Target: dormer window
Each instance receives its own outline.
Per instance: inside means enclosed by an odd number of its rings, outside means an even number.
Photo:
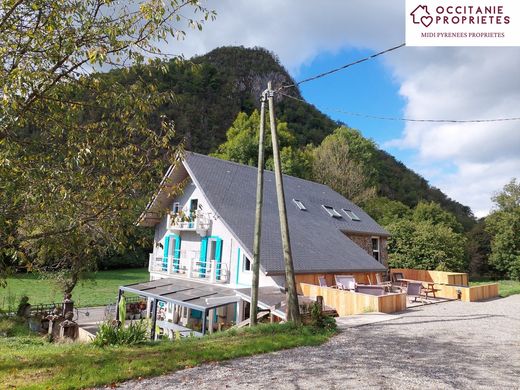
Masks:
[[[305,206],[302,201],[295,199],[293,199],[293,201],[298,208],[303,211],[306,211],[307,210]]]
[[[180,210],[180,203],[178,202],[174,202],[173,205],[173,212],[174,214],[178,214]]]
[[[332,207],[333,206],[322,205],[322,206],[329,215],[330,216],[336,218],[341,218],[341,214]]]
[[[346,209],[342,209],[343,212],[353,221],[360,221],[360,219],[352,210]]]

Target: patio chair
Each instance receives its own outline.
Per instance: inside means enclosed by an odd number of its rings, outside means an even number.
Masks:
[[[318,279],[318,285],[321,287],[329,287],[326,280],[325,276],[319,276]]]
[[[380,273],[376,273],[376,285],[381,286],[386,286],[390,287],[392,283],[389,281],[383,281],[382,275]]]
[[[400,283],[399,280],[400,279],[404,279],[404,277],[403,273],[399,272],[396,272],[391,274],[391,279],[393,283]]]
[[[343,290],[355,290],[356,286],[356,282],[354,276],[350,275],[335,275],[335,280],[337,288]]]
[[[418,298],[423,304],[424,300],[422,295],[421,294],[423,288],[422,283],[409,282],[407,286],[406,291],[407,296],[410,298],[410,302],[416,302]]]

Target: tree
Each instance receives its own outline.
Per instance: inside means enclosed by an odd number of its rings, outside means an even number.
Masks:
[[[389,260],[389,266],[397,268],[410,268],[430,270],[455,271],[461,271],[465,269],[465,253],[464,249],[466,240],[464,236],[453,231],[450,227],[440,224],[434,224],[430,221],[414,221],[405,219],[391,224],[387,227],[391,234],[388,242]]]
[[[486,230],[492,235],[490,262],[495,268],[504,274],[516,280],[520,280],[520,183],[516,183],[516,179],[512,179],[503,189],[492,198],[495,203],[495,210],[486,219]]]
[[[157,107],[172,99],[167,93],[158,93],[154,83],[146,83],[139,77],[124,85],[92,70],[109,66],[114,67],[133,64],[135,70],[144,61],[144,55],[158,54],[157,42],[172,37],[183,37],[182,21],[199,28],[204,19],[214,15],[195,1],[129,0],[123,4],[108,0],[68,0],[39,2],[3,1],[0,10],[0,49],[2,102],[0,106],[0,249],[1,264],[23,266],[30,270],[50,271],[62,281],[63,292],[70,292],[80,277],[94,267],[94,257],[107,251],[120,250],[125,247],[128,236],[135,234],[133,225],[158,177],[180,150],[170,145],[174,134],[172,124],[162,118],[160,127],[152,129],[149,125]],[[186,12],[201,11],[201,20],[187,19],[182,13],[183,8]]]
[[[422,201],[414,208],[412,218],[415,221],[419,222],[424,221],[428,221],[435,225],[441,224],[445,226],[450,227],[454,232],[461,233],[463,232],[463,227],[457,220],[453,214],[444,210],[440,205],[434,202],[426,202]]]
[[[258,111],[254,110],[250,116],[243,112],[238,114],[234,122],[227,132],[227,141],[220,146],[214,156],[223,159],[253,166],[257,165],[260,116]],[[309,178],[311,169],[312,154],[311,147],[298,149],[297,140],[294,134],[288,127],[287,123],[277,121],[277,127],[281,152],[281,160],[283,173],[304,178]],[[273,160],[272,143],[270,133],[266,132],[265,146],[266,164],[266,168],[272,170],[273,168]]]
[[[492,265],[489,262],[489,256],[491,252],[491,236],[486,229],[486,219],[481,219],[467,234],[468,241],[467,246],[468,260],[469,258],[468,270],[471,275],[478,275],[476,276],[488,275],[495,272]]]
[[[382,197],[375,197],[364,203],[364,210],[382,226],[387,226],[402,219],[406,219],[411,218],[412,210],[401,202]]]
[[[313,164],[313,175],[315,180],[327,185],[347,198],[356,203],[363,203],[374,197],[376,193],[376,189],[371,182],[371,175],[365,163],[370,157],[363,145],[358,142],[359,138],[350,136],[358,133],[345,127],[340,127],[324,139],[320,146],[315,149]],[[355,141],[350,142],[351,138]]]
[[[401,220],[397,219],[385,226],[391,234],[388,244],[389,260],[389,266],[401,268],[433,269],[449,271],[462,271],[466,269],[466,238],[462,233],[462,227],[451,213],[443,210],[438,204],[431,202],[420,202],[410,213],[406,213],[404,209],[392,204],[398,210],[402,210],[403,216]]]

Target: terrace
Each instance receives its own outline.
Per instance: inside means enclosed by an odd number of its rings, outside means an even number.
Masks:
[[[333,284],[324,278],[320,278],[314,283],[300,283],[299,287],[303,295],[307,297],[313,297],[322,296],[325,304],[336,309],[340,316],[346,316],[374,312],[391,313],[404,311],[409,307],[458,299],[467,302],[471,302],[494,298],[498,296],[498,284],[494,283],[469,287],[467,274],[435,271],[430,271],[407,269],[392,269],[390,275],[390,281],[381,281],[372,285],[370,277],[364,277],[359,284],[356,278],[361,279],[357,276],[347,275],[342,276],[352,280],[352,285]]]

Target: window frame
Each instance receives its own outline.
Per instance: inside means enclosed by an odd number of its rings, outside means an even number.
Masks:
[[[371,239],[371,247],[372,257],[381,263],[381,238],[378,236],[372,236]],[[374,250],[374,244],[373,246],[374,240],[376,240],[377,244],[377,250]],[[377,253],[377,258],[373,255]]]
[[[198,210],[199,206],[199,202],[198,198],[193,198],[191,199],[190,200],[189,212],[191,213],[196,213]],[[193,204],[195,203],[196,204],[195,208],[193,208]]]
[[[242,255],[242,272],[248,273],[252,272],[252,261],[244,252]],[[249,262],[249,269],[250,270],[246,269],[246,263]]]
[[[172,210],[174,214],[175,212],[175,214],[180,212],[181,211],[180,202],[174,202],[173,205]]]
[[[342,218],[342,216],[334,207],[321,204],[322,208],[326,211],[329,216],[335,218]]]
[[[343,213],[348,216],[350,220],[358,222],[361,221],[361,220],[357,214],[353,211],[350,209],[342,208]]]
[[[299,208],[299,210],[303,211],[307,211],[307,209],[303,202],[301,200],[292,198],[292,200],[295,205]]]

